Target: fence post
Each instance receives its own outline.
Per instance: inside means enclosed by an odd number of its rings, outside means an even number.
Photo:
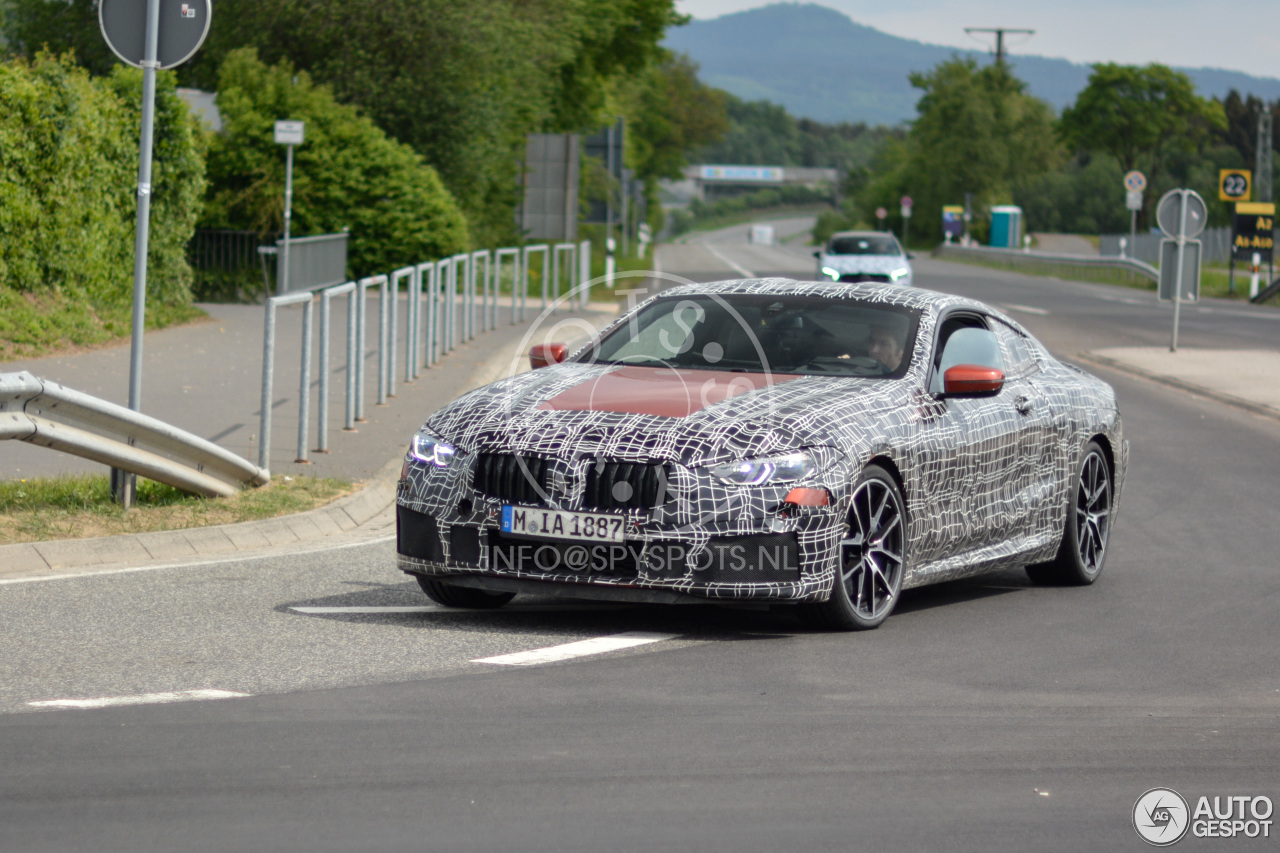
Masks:
[[[346,392],[344,430],[355,431],[356,369],[357,364],[356,349],[358,312],[357,301],[363,291],[356,286],[355,282],[349,282],[351,288],[347,292],[348,301],[347,310],[347,351],[346,374]]]
[[[389,333],[387,352],[387,397],[395,397],[397,356],[398,310],[398,297],[400,280],[413,277],[413,267],[405,267],[392,272],[390,279],[390,310]],[[406,329],[406,339],[410,336]],[[407,295],[410,288],[406,288]]]
[[[331,301],[334,296],[348,295],[347,349],[346,374],[346,420],[344,429],[353,429],[354,378],[353,374],[355,325],[353,294],[356,288],[353,281],[341,285],[324,289],[321,293],[320,365],[317,452],[328,453],[329,401],[329,386],[331,377],[330,356]]]
[[[589,305],[591,274],[591,240],[585,240],[580,243],[578,256],[579,270],[579,278],[578,297],[580,307],[585,308]]]
[[[276,304],[272,298],[268,297],[264,306],[264,330],[263,357],[258,458],[258,468],[265,470],[269,470],[270,433],[272,422],[272,394],[276,315]]]
[[[299,418],[296,463],[309,463],[308,452],[309,412],[312,341],[312,326],[314,302],[309,292],[308,298],[303,305],[302,344],[302,361],[300,375],[299,398]]]
[[[328,429],[329,377],[330,342],[330,307],[331,289],[326,289],[321,292],[320,340],[319,347],[319,380],[317,414],[317,443],[316,452],[328,454],[327,433]]]
[[[378,344],[378,382],[377,405],[385,405],[387,394],[386,380],[387,366],[387,345],[388,307],[387,303],[388,281],[385,275],[377,276],[379,289],[379,321]]]
[[[357,285],[358,302],[357,341],[358,354],[356,376],[356,421],[364,421],[364,392],[366,373],[365,365],[367,326],[367,288],[380,284],[385,292],[386,275],[380,275],[361,279]],[[380,341],[380,362],[381,360],[381,339]]]
[[[432,364],[429,331],[432,316],[431,309],[431,292],[435,282],[434,263],[424,262],[417,265],[418,306],[415,333],[415,377],[419,372],[419,367],[428,367]],[[424,291],[426,301],[424,306]]]
[[[421,280],[419,267],[415,266],[412,270],[407,291],[406,345],[405,370],[404,381],[409,384],[417,377],[417,353],[418,313],[420,309]]]

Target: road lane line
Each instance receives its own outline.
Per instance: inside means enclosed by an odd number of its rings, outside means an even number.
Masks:
[[[218,689],[199,689],[185,691],[152,693],[128,696],[106,697],[87,699],[63,699],[26,702],[28,706],[42,708],[68,708],[85,709],[150,704],[211,700],[247,697],[251,694]]]
[[[755,273],[743,267],[731,260],[715,248],[713,244],[708,242],[700,244],[722,261],[728,265],[745,278],[756,278]]]
[[[169,569],[194,568],[268,559],[283,556],[289,557],[355,548],[392,542],[396,541],[396,535],[392,533],[355,541],[337,544],[321,545],[315,548],[290,550],[283,546],[240,555],[212,555],[188,560],[155,565],[132,566],[96,571],[70,572],[14,578],[0,579],[0,586],[125,574]]]
[[[1028,313],[1040,316],[1047,316],[1050,312],[1044,309],[1010,303],[1000,303],[1001,307],[1015,311]]]
[[[470,662],[515,666],[540,664],[561,661],[584,656],[595,655],[675,638],[676,634],[645,632],[627,632],[619,634],[601,637],[533,650],[473,660]]]
[[[437,612],[450,609],[437,605],[420,605],[418,606],[296,606],[290,607],[291,610],[305,614],[370,614],[393,613],[416,613]]]

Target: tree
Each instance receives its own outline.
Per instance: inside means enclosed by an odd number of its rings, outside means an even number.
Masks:
[[[1027,94],[1025,83],[1014,77],[1006,64],[998,63],[979,68],[974,60],[956,58],[939,64],[931,72],[911,74],[911,83],[924,92],[917,106],[918,116],[904,141],[892,141],[882,149],[871,169],[876,176],[858,196],[863,218],[878,205],[890,209],[890,227],[899,225],[898,200],[901,195],[912,195],[919,214],[911,220],[914,232],[935,239],[940,233],[940,207],[962,202],[966,193],[973,193],[976,208],[1012,201],[1013,187],[1057,166],[1063,159],[1054,139],[1052,114],[1047,104]]]
[[[684,20],[674,12],[674,0],[387,0],[218,0],[209,39],[192,61],[177,70],[184,84],[214,89],[223,60],[232,50],[254,46],[265,63],[286,62],[330,88],[339,102],[355,105],[393,138],[410,146],[434,166],[470,220],[474,239],[486,244],[513,239],[519,165],[527,132],[588,130],[606,121],[609,83],[640,75],[663,55],[660,46],[666,27]],[[95,0],[8,0],[13,10],[3,25],[12,50],[27,54],[45,43],[58,50],[73,48],[95,73],[104,73],[114,62],[99,37]]]
[[[1153,64],[1141,67],[1105,63],[1094,65],[1089,81],[1072,106],[1064,110],[1059,125],[1060,137],[1077,151],[1103,151],[1114,157],[1124,172],[1141,168],[1152,186],[1159,184],[1170,157],[1196,151],[1228,128],[1222,104],[1199,97],[1190,78],[1163,65]],[[1148,192],[1147,205],[1153,204],[1154,194]]]
[[[206,227],[236,228],[270,232],[283,227],[284,156],[273,140],[273,124],[280,118],[306,121],[306,142],[295,150],[293,221],[296,235],[351,230],[348,265],[357,276],[387,271],[398,265],[448,256],[469,246],[465,219],[433,169],[408,147],[392,140],[352,106],[337,103],[327,87],[315,85],[304,71],[296,73],[287,64],[265,65],[250,47],[228,53],[221,70],[218,88],[224,131],[213,138],[208,159],[210,190],[202,223]]]

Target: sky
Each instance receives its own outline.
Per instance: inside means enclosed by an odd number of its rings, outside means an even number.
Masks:
[[[1010,54],[1024,53],[1088,63],[1108,61],[1126,64],[1160,63],[1184,67],[1212,67],[1240,71],[1263,77],[1280,77],[1280,0],[961,0],[812,0],[817,3],[841,11],[857,22],[897,36],[940,45],[982,49],[984,44],[963,32],[966,27],[996,27],[1035,29],[1034,36],[1006,36],[1006,48]],[[678,10],[701,20],[768,4],[777,0],[677,0]],[[987,35],[985,45],[990,49],[992,37]]]

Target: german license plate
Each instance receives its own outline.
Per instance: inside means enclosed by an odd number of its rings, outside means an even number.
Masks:
[[[624,542],[625,517],[619,515],[573,512],[527,507],[504,505],[501,518],[501,531],[507,533],[570,540],[612,542]]]

